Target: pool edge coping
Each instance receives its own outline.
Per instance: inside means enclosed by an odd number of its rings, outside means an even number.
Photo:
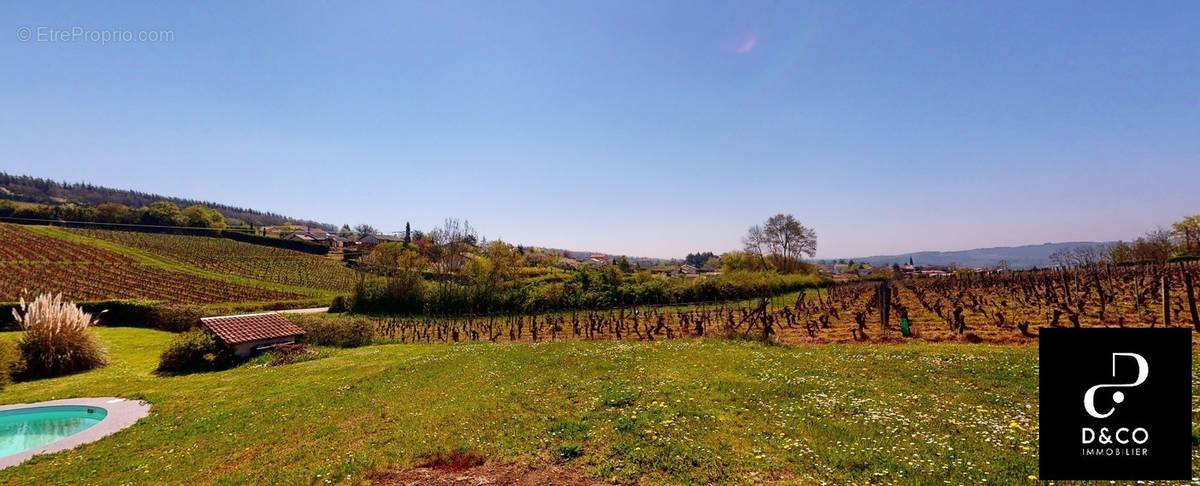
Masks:
[[[148,415],[152,406],[142,400],[133,400],[117,397],[87,397],[62,399],[30,403],[0,405],[0,412],[19,409],[52,406],[82,406],[102,408],[106,411],[106,417],[94,425],[80,432],[43,446],[0,458],[0,470],[20,464],[37,455],[53,453],[74,448],[84,444],[96,441],[113,434],[130,426]]]

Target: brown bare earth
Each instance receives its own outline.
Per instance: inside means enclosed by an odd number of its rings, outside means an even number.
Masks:
[[[590,479],[578,472],[561,466],[550,464],[528,466],[495,462],[485,462],[481,457],[470,454],[455,453],[427,458],[419,466],[409,469],[379,474],[372,478],[372,484],[383,486],[414,486],[418,485],[455,486],[512,485],[529,486],[583,486],[604,485],[608,483]]]

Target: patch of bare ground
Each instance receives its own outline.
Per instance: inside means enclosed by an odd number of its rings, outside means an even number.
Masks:
[[[486,462],[482,457],[469,453],[435,454],[425,458],[415,467],[405,470],[385,472],[374,475],[371,479],[373,485],[380,486],[474,486],[497,485],[541,486],[596,486],[609,484],[589,478],[579,472],[558,465],[542,464],[530,466],[495,462]]]

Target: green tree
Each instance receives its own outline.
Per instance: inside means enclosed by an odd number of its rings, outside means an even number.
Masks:
[[[712,252],[699,252],[695,253],[689,253],[685,258],[685,262],[694,266],[699,267],[703,265],[711,258],[715,256]]]
[[[107,202],[96,206],[96,218],[98,222],[117,223],[133,223],[133,213],[130,208],[122,204]]]
[[[168,201],[160,201],[151,204],[142,214],[141,219],[141,224],[168,226],[186,226],[187,220],[180,209],[175,204]]]
[[[1175,248],[1171,241],[1171,233],[1160,228],[1134,240],[1132,247],[1132,253],[1135,261],[1142,261],[1163,262],[1170,258]]]
[[[617,259],[616,263],[621,272],[625,273],[629,273],[633,270],[632,266],[626,256],[622,255]]]
[[[723,254],[720,259],[720,267],[724,273],[735,272],[761,272],[771,270],[769,262],[757,255],[739,251],[734,251]]]
[[[1172,225],[1172,233],[1180,239],[1183,252],[1190,255],[1200,254],[1200,215],[1192,215],[1184,218]]]
[[[202,205],[196,205],[190,206],[182,211],[187,226],[202,228],[223,229],[227,226],[224,217],[217,211]]]
[[[793,215],[781,213],[771,217],[762,225],[755,225],[750,228],[743,240],[746,252],[758,255],[764,260],[768,260],[775,268],[784,273],[793,273],[803,270],[805,266],[802,262],[804,256],[815,256],[817,245],[817,236],[815,230],[804,226]]]
[[[404,247],[401,243],[393,242],[388,242],[376,246],[368,256],[364,258],[363,263],[380,266],[388,270],[419,274],[429,268],[429,261],[423,256],[413,249]]]
[[[1123,241],[1118,241],[1108,248],[1108,259],[1110,262],[1120,264],[1134,261],[1133,250],[1130,245]]]

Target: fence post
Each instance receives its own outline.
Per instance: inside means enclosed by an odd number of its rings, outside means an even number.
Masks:
[[[1161,280],[1161,287],[1162,307],[1163,321],[1164,327],[1171,327],[1170,302],[1170,296],[1169,287],[1170,283],[1169,276],[1169,271],[1163,273]]]
[[[881,330],[887,331],[886,330],[889,323],[890,299],[890,286],[888,280],[883,280],[877,290],[877,300],[879,301]]]
[[[1198,314],[1192,276],[1183,261],[1179,265],[1180,270],[1186,293],[1187,301],[1190,315],[1193,326],[1197,331],[1200,331],[1200,314]]]

